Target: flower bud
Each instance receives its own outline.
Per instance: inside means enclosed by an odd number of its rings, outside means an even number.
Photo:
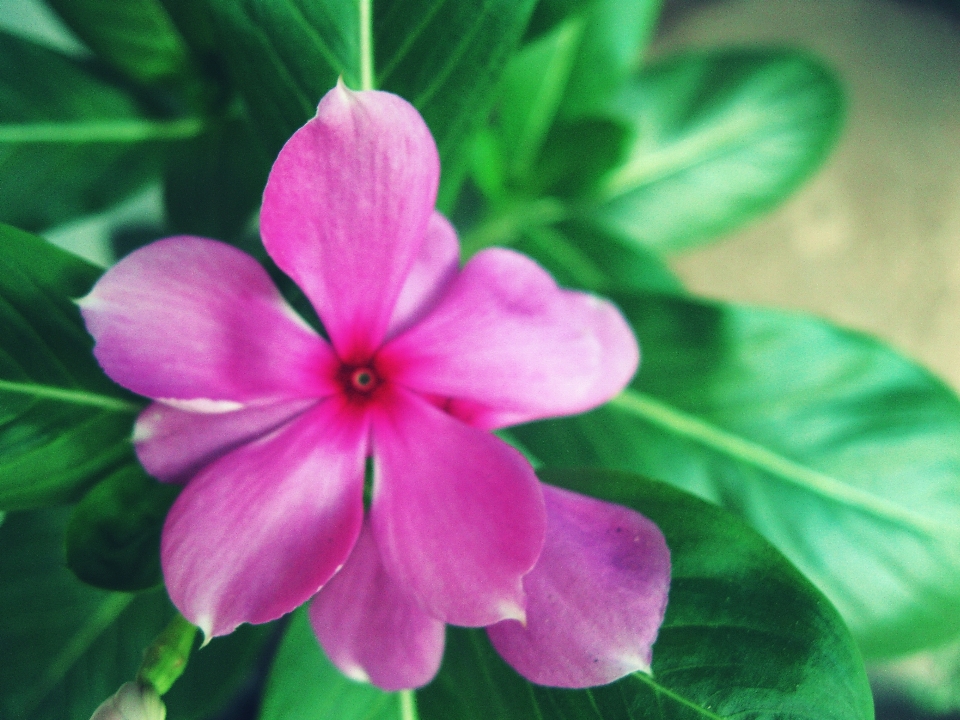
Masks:
[[[166,714],[165,706],[154,688],[132,681],[123,684],[118,691],[99,706],[94,713],[91,720],[165,720]]]

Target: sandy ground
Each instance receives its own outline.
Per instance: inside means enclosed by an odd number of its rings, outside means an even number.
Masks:
[[[906,8],[887,0],[729,0],[685,7],[672,14],[653,51],[660,56],[685,48],[748,45],[791,45],[806,48],[828,61],[840,74],[850,95],[846,130],[828,164],[782,207],[721,241],[678,258],[674,266],[693,291],[710,297],[803,310],[825,316],[841,324],[880,336],[960,389],[960,25],[933,10]]]

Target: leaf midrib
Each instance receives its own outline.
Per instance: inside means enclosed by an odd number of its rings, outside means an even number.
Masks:
[[[200,135],[205,130],[205,121],[197,116],[168,120],[128,119],[49,122],[0,122],[0,143],[19,144],[44,143],[82,144],[95,143],[135,143],[162,140],[186,140]]]
[[[53,400],[103,409],[114,412],[137,413],[141,410],[140,405],[118,398],[82,390],[70,389],[36,383],[11,381],[0,379],[0,392],[9,392],[21,394],[40,399]]]
[[[694,441],[724,455],[753,466],[773,477],[840,505],[851,508],[931,537],[957,533],[957,528],[936,521],[877,496],[850,485],[841,480],[794,461],[760,444],[730,432],[646,394],[629,388],[610,401],[609,405],[673,433]]]

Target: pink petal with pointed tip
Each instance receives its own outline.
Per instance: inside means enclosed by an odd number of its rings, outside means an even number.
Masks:
[[[408,273],[421,248],[434,206],[439,175],[439,161],[432,135],[416,110],[399,96],[377,91],[353,92],[340,84],[322,98],[316,116],[287,141],[272,169],[265,191],[261,215],[261,231],[267,251],[281,268],[294,279],[312,301],[339,355],[347,362],[375,350],[385,337],[394,307]]]
[[[522,675],[536,684],[569,688],[580,688],[606,684],[635,671],[649,672],[653,645],[662,622],[667,600],[670,572],[669,552],[661,532],[651,521],[630,509],[544,485],[547,514],[547,539],[539,562],[523,580],[528,597],[526,626],[508,619],[487,629],[495,649]]]
[[[153,403],[142,411],[135,426],[133,439],[138,458],[149,474],[164,482],[184,482],[201,468],[239,446],[269,433],[317,403],[317,399],[299,399],[265,404],[252,404],[230,412],[205,413],[185,411],[163,403]]]
[[[186,618],[200,627],[208,638],[229,633],[242,622],[263,623],[287,613],[310,598],[345,561],[359,533],[363,516],[363,469],[369,431],[365,420],[356,414],[337,397],[331,397],[267,437],[238,448],[205,468],[186,486],[169,512],[162,534],[161,557],[166,587],[175,605]]]
[[[386,569],[400,586],[414,595],[428,613],[446,622],[466,626],[484,626],[506,617],[523,618],[524,600],[521,578],[535,564],[543,541],[545,520],[540,484],[526,460],[500,439],[464,424],[407,391],[396,389],[373,408],[373,437],[375,480],[371,511],[372,529]]]
[[[384,570],[370,527],[366,523],[346,564],[320,591],[310,605],[310,620],[318,639],[332,662],[347,676],[360,681],[367,681],[387,691],[396,691],[424,686],[434,677],[441,663],[445,639],[445,624],[425,613],[411,596],[403,591]]]
[[[456,277],[459,265],[459,242],[454,228],[445,217],[435,211],[430,219],[422,249],[411,268],[397,301],[388,331],[388,336],[394,336],[416,323],[435,305],[451,281]]]
[[[252,257],[222,242],[182,236],[159,240],[132,253],[108,270],[79,304],[88,329],[96,341],[94,354],[110,378],[133,391],[151,398],[245,402],[258,399],[320,397],[334,392],[330,369],[335,359],[331,349],[284,301],[263,268]]]
[[[392,376],[398,383],[427,394],[452,398],[449,411],[478,428],[496,428],[542,418],[577,413],[596,407],[618,393],[634,375],[639,361],[639,349],[630,327],[612,304],[585,293],[561,290],[541,267],[524,255],[495,247],[482,252],[470,260],[436,306],[423,320],[388,343],[378,358],[392,369]]]

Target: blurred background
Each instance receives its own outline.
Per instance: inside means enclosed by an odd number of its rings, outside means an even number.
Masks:
[[[876,334],[931,369],[960,392],[960,0],[665,0],[662,24],[652,51],[654,57],[683,49],[754,45],[785,45],[805,48],[828,62],[844,80],[849,100],[847,124],[837,148],[824,168],[778,209],[714,244],[675,258],[673,266],[691,290],[708,297],[813,312],[846,326]],[[959,643],[871,669],[881,719],[960,718],[960,647]],[[103,265],[108,261],[106,239],[111,229],[133,221],[140,223],[161,217],[161,191],[152,187],[108,215],[86,219],[47,233],[48,238]],[[30,0],[0,0],[0,25],[77,53],[84,51],[43,7]],[[233,718],[243,704],[254,704],[255,683],[249,697],[231,710]]]

